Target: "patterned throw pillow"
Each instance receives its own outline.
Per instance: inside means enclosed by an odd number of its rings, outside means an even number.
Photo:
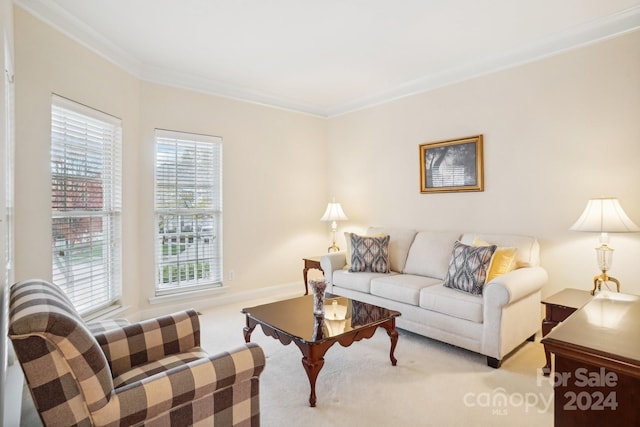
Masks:
[[[350,235],[351,241],[351,266],[349,269],[350,272],[369,272],[388,273],[390,265],[389,260],[389,244],[390,236],[378,237],[360,236],[353,233]]]
[[[496,245],[477,247],[468,246],[456,241],[453,250],[444,284],[445,287],[460,290],[475,295],[481,295],[483,287],[486,281],[488,269],[493,255],[497,248]]]
[[[351,268],[351,256],[352,252],[351,239],[351,235],[354,233],[346,231],[344,233],[346,244],[346,268],[349,269]],[[383,233],[379,233],[374,235],[368,236],[363,236],[366,237],[383,237],[386,235]]]

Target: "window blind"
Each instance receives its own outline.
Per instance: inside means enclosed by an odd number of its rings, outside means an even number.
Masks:
[[[205,287],[221,285],[222,279],[222,161],[221,156],[222,140],[218,137],[177,132],[157,129],[156,134],[155,202],[156,224],[156,267],[157,271],[156,294],[160,295]]]
[[[109,115],[54,95],[52,99],[51,160],[52,236],[53,281],[65,291],[78,311],[83,314],[100,309],[119,299],[121,286],[121,121]]]

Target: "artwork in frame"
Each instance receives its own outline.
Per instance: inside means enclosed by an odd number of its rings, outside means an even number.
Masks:
[[[420,193],[484,191],[483,172],[483,134],[464,138],[421,144],[419,148],[420,160]]]

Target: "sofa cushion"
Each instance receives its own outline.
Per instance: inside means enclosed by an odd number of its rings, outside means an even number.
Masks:
[[[465,293],[442,286],[436,285],[421,289],[419,297],[419,306],[422,308],[458,318],[478,323],[483,323],[483,297]]]
[[[409,251],[403,272],[407,274],[412,274],[431,277],[440,279],[444,279],[446,275],[454,243],[461,235],[455,232],[422,231],[417,233]]]
[[[332,285],[365,293],[370,293],[370,284],[372,279],[396,274],[395,272],[385,273],[361,272],[351,272],[346,269],[338,270],[333,273]]]
[[[431,286],[435,284],[442,285],[442,280],[416,275],[402,274],[376,278],[371,279],[370,294],[396,301],[416,306],[419,304],[420,294],[420,290],[425,287]]]
[[[494,278],[512,271],[516,265],[515,257],[516,257],[517,248],[509,247],[497,247],[497,248],[492,257],[486,281],[487,283],[493,280]],[[492,244],[476,237],[471,245],[475,247],[484,246],[490,246]]]
[[[379,227],[370,227],[367,231],[367,235],[373,236],[382,234],[390,236],[389,247],[390,270],[397,272],[402,272],[404,268],[408,253],[416,234],[416,230],[410,229],[387,228]]]
[[[529,236],[502,234],[491,234],[469,233],[464,233],[460,240],[463,244],[471,245],[474,239],[478,238],[495,245],[499,247],[513,247],[517,248],[516,257],[516,268],[527,267],[534,267],[540,264],[539,256],[540,250],[539,244],[536,238]]]
[[[444,284],[445,287],[455,289],[476,295],[482,294],[482,288],[486,281],[488,269],[493,255],[497,247],[495,245],[479,247],[474,247],[466,245],[456,241],[451,256],[447,273]]]
[[[351,233],[351,266],[348,271],[355,272],[368,272],[387,273],[390,271],[389,262],[389,236],[378,237],[361,236]]]

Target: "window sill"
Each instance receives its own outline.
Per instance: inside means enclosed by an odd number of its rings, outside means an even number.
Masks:
[[[181,300],[185,300],[199,298],[212,295],[226,293],[229,287],[223,286],[213,288],[189,291],[166,294],[158,296],[150,297],[148,301],[150,305],[160,304],[168,302],[173,302]]]

